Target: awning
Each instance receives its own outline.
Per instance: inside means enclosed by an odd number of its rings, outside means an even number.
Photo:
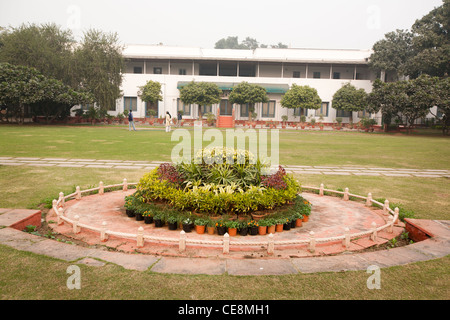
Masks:
[[[258,85],[266,89],[267,93],[278,93],[282,94],[286,93],[289,89],[289,85],[285,84],[263,84],[255,83]],[[240,83],[216,83],[221,90],[224,91],[230,91],[232,90],[234,86],[238,85]],[[177,87],[179,89],[180,89],[191,82],[178,82]]]

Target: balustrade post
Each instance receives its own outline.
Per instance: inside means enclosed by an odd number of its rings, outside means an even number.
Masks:
[[[127,179],[125,177],[123,180],[123,191],[127,191],[128,189]]]
[[[373,229],[371,236],[371,240],[373,241],[377,241],[377,229],[376,224],[375,222],[371,222],[373,223],[371,224]]]
[[[399,209],[397,206],[394,210],[394,224],[398,224],[399,214]]]
[[[79,221],[80,217],[77,215],[75,215],[73,225],[73,233],[76,234],[80,233],[81,232],[81,228],[77,225],[79,225]]]
[[[224,234],[223,243],[223,252],[224,254],[228,254],[229,252],[229,247],[230,243],[229,234],[227,233]]]
[[[321,184],[320,185],[319,195],[322,196],[324,195],[324,184],[323,183]]]
[[[350,245],[350,230],[347,226],[345,229],[345,240],[344,238],[343,244],[347,250],[349,249]]]
[[[384,203],[383,210],[383,211],[387,213],[388,211],[389,213],[389,201],[386,199]]]
[[[343,200],[346,201],[350,200],[349,199],[349,188],[345,188]]]
[[[372,204],[372,194],[370,193],[369,192],[366,200],[366,206],[370,207]]]
[[[106,233],[106,228],[107,224],[106,221],[103,221],[102,224],[101,232],[100,234],[100,238],[101,242],[106,242],[108,239],[108,235]]]
[[[394,218],[393,216],[389,216],[389,221],[390,219],[388,231],[389,233],[393,233]]]
[[[76,189],[76,194],[75,198],[76,200],[80,200],[81,198],[81,191],[79,186],[77,186]]]
[[[310,252],[314,253],[315,252],[315,248],[316,244],[315,235],[314,237],[315,233],[312,231],[309,233],[310,237],[309,248]]]
[[[271,232],[268,236],[269,237],[268,244],[268,254],[273,254],[274,252],[274,236]]]
[[[63,207],[65,202],[64,198],[64,194],[65,193],[61,192],[59,194],[59,206],[62,207]]]
[[[139,227],[138,229],[137,238],[137,247],[142,247],[144,246],[144,242],[143,231],[144,231],[143,227]]]
[[[104,194],[104,186],[102,181],[100,181],[99,184],[99,194],[102,195]]]
[[[61,206],[59,209],[58,207],[56,214],[57,212],[57,224],[58,226],[63,224],[64,222],[61,217],[62,217],[64,212],[63,213],[63,209]]]
[[[180,233],[179,247],[179,251],[182,252],[184,252],[186,249],[186,234],[184,230],[183,229]]]

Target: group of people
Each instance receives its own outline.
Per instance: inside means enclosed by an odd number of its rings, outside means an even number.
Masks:
[[[167,110],[165,118],[165,124],[166,132],[170,132],[171,130],[172,117],[170,113]],[[128,115],[129,127],[129,131],[133,130],[136,131],[134,120],[134,118],[131,110],[130,110]],[[177,123],[179,125],[182,119],[182,117],[181,113],[178,113]]]

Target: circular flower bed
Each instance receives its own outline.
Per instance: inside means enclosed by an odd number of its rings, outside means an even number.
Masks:
[[[270,170],[270,165],[259,162],[249,151],[224,148],[201,149],[189,163],[170,164],[164,163],[141,178],[134,194],[126,198],[126,207],[144,216],[152,216],[154,220],[164,215],[167,221],[170,215],[172,221],[177,217],[179,223],[189,220],[192,225],[198,217],[199,224],[207,224],[236,226],[229,221],[237,220],[257,220],[260,215],[266,217],[260,223],[273,225],[282,220],[286,223],[292,220],[297,220],[310,213],[310,204],[299,195],[301,188],[298,182],[280,166],[274,172]]]

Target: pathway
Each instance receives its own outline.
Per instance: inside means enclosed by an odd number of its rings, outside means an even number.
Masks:
[[[313,166],[285,165],[286,171],[297,174],[332,175],[374,176],[395,177],[443,178],[441,177],[450,178],[450,170],[438,169],[420,169],[386,168],[367,167],[355,166]],[[138,169],[150,170],[158,166],[162,161],[141,161],[119,160],[84,159],[62,158],[30,157],[6,157],[4,156],[0,158],[0,166],[29,166],[52,167],[92,168],[123,169],[140,170]]]

